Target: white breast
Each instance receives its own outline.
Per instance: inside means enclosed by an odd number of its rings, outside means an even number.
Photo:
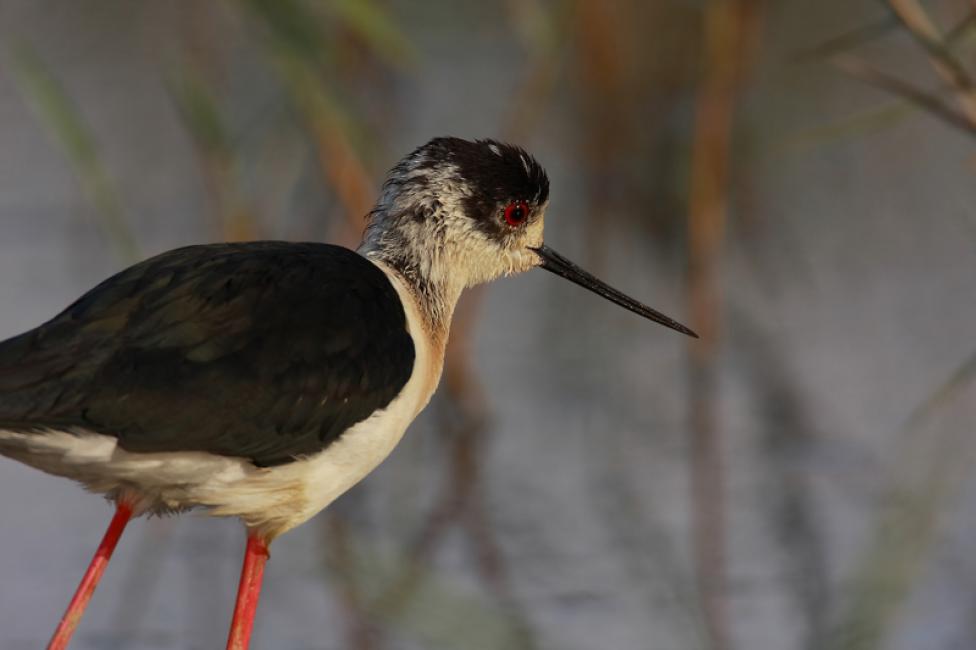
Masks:
[[[26,434],[0,430],[0,452],[48,472],[77,480],[93,491],[113,495],[124,492],[137,501],[138,511],[180,510],[197,506],[210,507],[209,515],[241,517],[248,526],[272,538],[306,521],[366,476],[389,455],[417,414],[427,405],[439,381],[443,363],[443,349],[434,349],[414,297],[400,279],[381,263],[377,264],[392,282],[405,308],[408,328],[416,349],[412,375],[399,395],[387,407],[359,423],[318,454],[280,466],[258,468],[245,459],[223,457],[203,452],[155,453],[132,453],[119,448],[114,437],[82,431],[52,431],[45,434]]]

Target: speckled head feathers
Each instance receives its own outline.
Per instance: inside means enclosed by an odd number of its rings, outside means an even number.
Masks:
[[[414,283],[462,288],[501,276],[528,270],[540,262],[530,249],[542,243],[543,219],[549,196],[548,177],[540,164],[522,148],[492,140],[469,141],[452,137],[441,137],[430,141],[405,157],[391,170],[375,207],[370,215],[361,253],[392,265]]]
[[[472,193],[467,206],[471,210],[470,217],[491,218],[494,207],[515,200],[522,200],[537,205],[542,205],[548,200],[549,182],[546,172],[533,156],[520,147],[487,139],[472,141],[449,137],[435,139],[414,151],[412,158],[424,160],[416,166],[420,169],[433,169],[443,166],[454,168],[458,177],[469,186]]]

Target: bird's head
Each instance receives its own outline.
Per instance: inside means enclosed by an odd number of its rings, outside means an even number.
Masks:
[[[456,283],[463,287],[490,281],[500,276],[526,271],[541,262],[532,248],[542,245],[544,212],[548,203],[549,181],[544,169],[533,157],[519,147],[488,140],[469,141],[457,138],[437,138],[417,149],[402,160],[390,171],[376,206],[370,215],[365,242],[371,248],[383,250],[386,256],[401,254],[400,266],[408,265],[407,271],[418,273],[430,281]]]
[[[560,275],[628,309],[674,329],[693,335],[687,328],[619,292],[573,264],[543,243],[543,224],[549,197],[549,180],[543,167],[522,148],[492,140],[469,141],[451,137],[433,139],[404,158],[391,170],[374,209],[370,213],[361,252],[391,265],[419,288],[451,304],[463,288],[540,267]]]

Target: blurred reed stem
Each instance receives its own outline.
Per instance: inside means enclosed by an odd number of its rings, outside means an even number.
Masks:
[[[8,52],[14,80],[25,100],[34,110],[40,124],[49,134],[70,163],[83,191],[96,210],[101,230],[121,261],[131,263],[141,258],[140,249],[127,221],[117,189],[102,160],[92,131],[77,105],[73,102],[51,70],[28,44],[20,42]]]
[[[341,44],[337,35],[345,29],[362,37],[368,50],[385,55],[387,63],[394,61],[400,64],[411,59],[409,45],[383,11],[371,0],[355,3],[344,0],[328,6],[297,0],[276,2],[268,0],[239,0],[240,4],[265,31],[268,54],[275,71],[289,97],[303,119],[312,139],[325,185],[335,193],[345,218],[340,240],[355,246],[362,231],[364,217],[374,203],[376,185],[356,145],[360,124],[354,117],[354,111],[347,111],[337,97],[344,94],[335,75],[326,74],[326,68],[337,57],[336,50]]]
[[[275,58],[279,73],[300,112],[303,116],[313,137],[325,183],[334,190],[346,216],[347,233],[344,237],[351,241],[361,234],[364,218],[372,206],[375,198],[376,186],[362,159],[349,136],[351,125],[313,69],[302,59],[287,54]]]
[[[969,477],[976,450],[968,427],[955,423],[934,429],[932,421],[953,403],[962,404],[963,389],[971,386],[976,376],[976,355],[970,357],[911,414],[896,441],[897,462],[873,527],[871,537],[847,586],[848,602],[833,630],[828,648],[835,650],[876,650],[885,647],[900,609],[920,581],[926,556],[938,537],[940,514]],[[973,10],[954,28],[944,35],[923,5],[915,0],[887,0],[888,6],[906,31],[925,51],[945,87],[930,91],[921,90],[901,77],[883,72],[864,59],[848,54],[831,57],[832,63],[852,76],[881,89],[921,109],[970,136],[976,136],[976,93],[970,73],[952,51],[953,42],[970,31],[976,17],[976,1],[972,2]],[[956,106],[941,99],[948,91]]]
[[[868,24],[827,40],[812,48],[799,52],[795,58],[797,62],[825,60],[857,79],[886,91],[895,98],[877,107],[858,111],[829,123],[806,129],[786,139],[776,149],[789,150],[793,153],[799,148],[865,134],[891,127],[910,117],[927,112],[932,113],[965,132],[971,132],[969,120],[944,101],[953,91],[953,87],[942,87],[929,92],[919,89],[901,79],[882,72],[851,53],[855,49],[872,42],[901,28],[903,24],[894,14],[883,20]],[[948,51],[953,51],[965,40],[973,35],[976,24],[976,12],[969,12],[945,33],[942,46]]]
[[[599,0],[580,0],[576,7],[577,64],[582,90],[579,100],[584,122],[581,131],[581,163],[585,171],[583,183],[586,190],[587,209],[583,235],[586,242],[584,264],[598,272],[604,267],[608,245],[608,221],[606,213],[618,181],[615,162],[623,158],[632,130],[631,102],[627,98],[627,75],[628,63],[622,42],[630,35],[625,22],[627,10],[624,3],[610,3]]]
[[[721,435],[716,419],[718,396],[717,362],[721,324],[722,291],[719,278],[719,269],[728,214],[734,117],[745,66],[759,39],[760,3],[750,0],[710,0],[705,10],[703,66],[696,98],[691,164],[691,190],[689,210],[689,265],[688,288],[692,326],[702,337],[690,346],[691,497],[693,505],[693,528],[698,587],[711,646],[715,650],[727,650],[733,646],[727,607],[726,511],[727,507],[726,482]]]
[[[900,610],[919,582],[927,556],[939,536],[941,516],[971,476],[971,469],[976,458],[976,446],[969,427],[958,421],[941,421],[954,410],[962,412],[961,421],[968,422],[971,417],[971,388],[976,380],[976,354],[968,359],[912,412],[895,441],[897,457],[867,544],[847,585],[848,602],[831,636],[830,650],[879,650],[885,647]]]
[[[976,20],[976,13],[971,12],[944,34],[931,18],[926,9],[916,0],[887,0],[887,4],[898,23],[926,52],[932,65],[946,86],[929,92],[898,76],[882,71],[866,60],[845,52],[835,54],[828,58],[833,65],[853,77],[883,90],[970,135],[976,135],[976,87],[971,74],[953,52],[953,45],[971,32]],[[956,106],[942,99],[948,93]]]
[[[887,0],[892,11],[901,22],[905,29],[923,48],[927,52],[932,65],[945,82],[954,88],[957,103],[970,122],[976,124],[976,89],[967,70],[955,57],[946,43],[944,36],[927,11],[918,0]]]
[[[833,65],[851,76],[871,85],[875,86],[922,109],[931,115],[940,119],[946,124],[954,127],[970,135],[976,135],[976,123],[950,106],[933,93],[922,90],[896,76],[880,71],[868,62],[858,57],[844,54],[831,57]]]
[[[238,180],[238,156],[212,88],[194,73],[194,65],[186,64],[170,80],[168,86],[186,130],[191,138],[208,191],[213,201],[212,211],[218,235],[225,241],[244,241],[258,239],[262,236],[254,213],[243,196]]]
[[[361,581],[357,578],[357,562],[354,556],[348,526],[342,516],[334,512],[326,513],[325,520],[327,533],[325,539],[328,546],[326,558],[330,571],[338,578],[337,583],[338,599],[343,609],[344,619],[346,623],[346,646],[351,650],[373,650],[381,646],[374,637],[369,623]]]

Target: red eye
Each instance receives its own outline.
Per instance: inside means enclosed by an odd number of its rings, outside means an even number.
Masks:
[[[506,223],[513,227],[519,226],[525,222],[529,215],[529,209],[526,201],[517,201],[509,204],[505,209],[504,216]]]

